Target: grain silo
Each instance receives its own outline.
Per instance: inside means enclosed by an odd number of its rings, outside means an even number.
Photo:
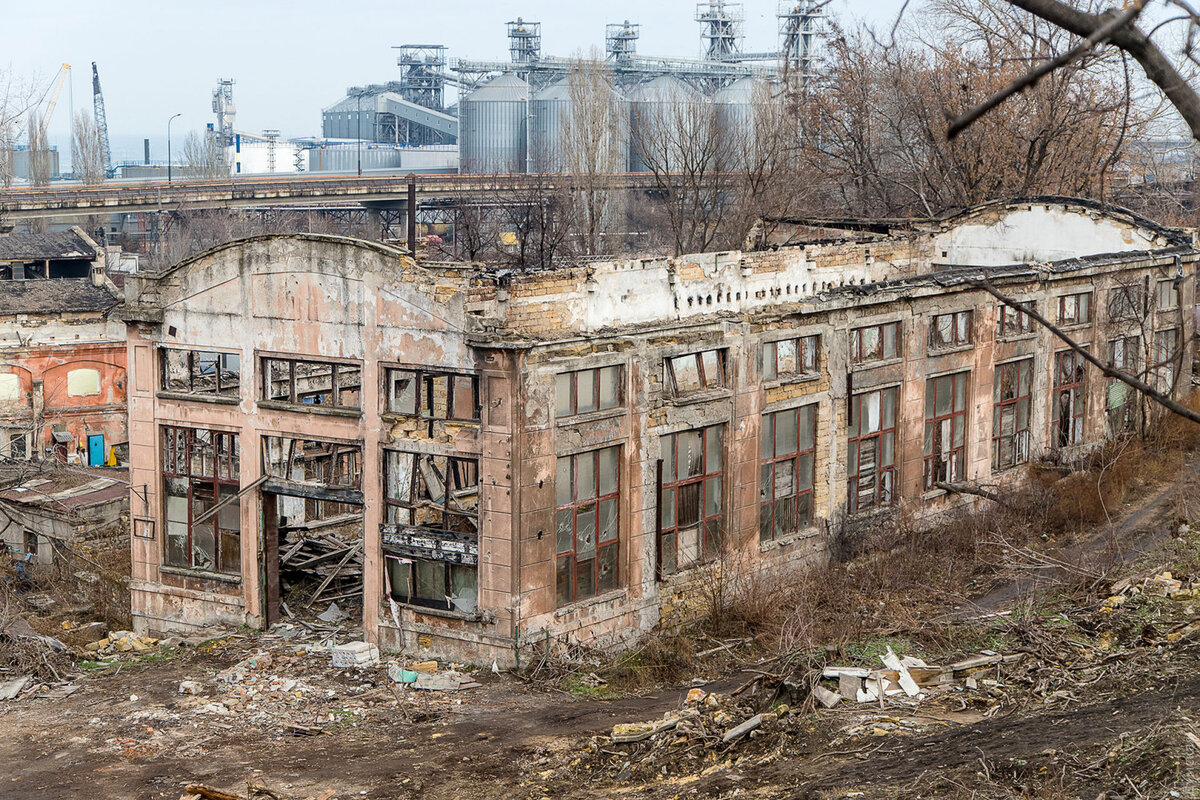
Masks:
[[[674,154],[663,151],[675,137],[672,133],[664,136],[668,129],[692,125],[700,115],[695,113],[706,100],[698,92],[676,77],[663,74],[637,86],[629,93],[630,123],[629,172],[651,172],[650,161],[674,160]]]
[[[497,77],[462,99],[459,105],[459,134],[461,169],[463,173],[486,174],[519,173],[526,171],[526,143],[529,106],[529,85],[514,74],[508,73]]]

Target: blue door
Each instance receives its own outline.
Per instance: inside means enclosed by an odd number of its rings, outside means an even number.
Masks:
[[[88,443],[89,465],[94,466],[102,466],[105,462],[104,454],[105,456],[104,437],[103,434],[88,435]]]

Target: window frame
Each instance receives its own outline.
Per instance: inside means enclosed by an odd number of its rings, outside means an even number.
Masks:
[[[848,416],[847,459],[851,459],[851,448],[853,448],[853,461],[847,463],[847,512],[854,513],[892,505],[897,500],[898,468],[896,461],[896,451],[900,414],[900,386],[891,386],[870,389],[852,394],[850,400],[850,412]],[[862,492],[856,491],[863,479],[861,451],[863,442],[873,442],[875,467],[872,483],[871,502],[867,505],[861,504]],[[879,429],[863,432],[863,400],[875,394],[880,396]],[[891,396],[892,419],[890,428],[884,425],[884,396]],[[891,462],[879,467],[884,450],[883,444],[891,437]]]
[[[762,342],[760,350],[761,376],[764,381],[786,380],[794,378],[819,375],[821,366],[821,334],[816,333]],[[794,343],[794,370],[779,370],[779,345],[784,343]]]
[[[329,360],[286,355],[258,354],[258,364],[261,375],[259,397],[260,402],[325,411],[329,410],[362,412],[363,375],[363,366],[361,362]],[[298,364],[303,364],[329,367],[331,403],[307,403],[300,400],[300,394],[298,390],[296,369]],[[271,362],[287,363],[288,399],[270,397],[272,380]],[[339,385],[339,373],[342,369],[357,371],[358,381],[354,387],[343,387]],[[354,406],[342,403],[342,393],[349,391],[357,392],[357,400]]]
[[[1180,292],[1175,279],[1161,279],[1156,282],[1155,296],[1156,310],[1161,311],[1176,310],[1179,306],[1181,301]],[[1164,288],[1166,291],[1166,302],[1170,304],[1164,304]]]
[[[1146,304],[1146,291],[1142,284],[1119,284],[1109,289],[1108,306],[1108,317],[1111,322],[1128,323],[1137,322],[1145,312]]]
[[[923,447],[923,489],[928,492],[937,489],[937,482],[951,483],[960,482],[966,477],[966,451],[969,398],[970,394],[970,369],[928,378],[926,382]],[[948,385],[950,393],[949,410],[945,413],[938,413],[938,401],[944,393],[942,385]],[[938,447],[942,431],[947,423],[951,434],[949,447]],[[957,420],[961,420],[961,432],[954,432]],[[940,452],[946,452],[947,458],[940,458]]]
[[[615,445],[556,457],[555,552],[555,590],[556,604],[559,608],[617,590],[621,586],[620,553],[622,479],[621,474],[622,445]],[[590,562],[587,572],[591,590],[580,594],[580,516],[592,513],[592,553],[583,561]],[[603,492],[602,457],[611,452],[615,471],[612,491]],[[611,504],[613,516],[613,529],[609,538],[601,539],[602,525],[601,506],[606,503]],[[591,473],[590,495],[580,497],[582,466],[590,460]],[[564,515],[570,519],[570,547],[563,548],[562,541]],[[564,503],[562,482],[564,463],[568,469],[569,497]],[[602,581],[602,556],[608,557],[611,567],[611,578]],[[567,579],[564,583],[564,562]]]
[[[625,407],[625,364],[619,363],[559,373],[555,374],[555,419],[562,419],[583,414],[619,409]],[[578,389],[581,377],[591,372],[592,396],[596,407],[584,410],[579,410],[579,394]],[[617,397],[612,405],[603,405],[601,390],[603,383],[603,374],[610,370],[616,370],[614,382]],[[568,402],[564,408],[562,401],[560,381],[565,380],[567,384],[567,394]]]
[[[1028,463],[1030,454],[1032,411],[1032,388],[1035,358],[1028,357],[995,365],[993,385],[993,416],[991,464],[993,472],[999,472]],[[1001,393],[1004,385],[1004,371],[1011,369],[1015,374],[1012,384],[1015,388],[1013,396],[1004,398]],[[1004,416],[1011,411],[1013,419],[1012,433],[1004,434]],[[1008,440],[1011,457],[1004,463],[1002,457],[1005,441]],[[1025,427],[1020,427],[1021,409],[1024,405]]]
[[[660,486],[657,533],[658,570],[660,577],[679,573],[714,560],[721,552],[725,529],[725,508],[724,497],[727,457],[725,449],[727,423],[720,423],[663,434],[658,438],[663,456],[663,476]],[[679,437],[698,434],[700,439],[699,461],[702,471],[698,475],[679,476]],[[696,486],[696,518],[693,525],[680,526],[680,489],[689,490]],[[696,531],[696,559],[686,564],[680,564],[680,530],[689,530],[694,527]],[[718,463],[716,470],[710,470],[710,430],[715,440]],[[668,495],[671,499],[672,521],[667,525],[663,511]],[[713,492],[711,488],[715,480],[716,511],[707,514]],[[671,545],[671,560],[668,567],[664,542],[669,538]],[[665,457],[668,451],[668,440],[671,459]]]
[[[974,340],[973,334],[974,316],[973,308],[948,313],[933,315],[929,318],[929,330],[928,345],[930,350],[934,352],[973,346]],[[949,318],[951,341],[942,341],[940,335],[941,321]]]
[[[818,402],[801,406],[763,413],[760,431],[760,470],[759,537],[761,542],[774,541],[793,534],[812,526],[815,512],[816,450],[819,410]],[[794,414],[796,418],[796,439],[793,450],[779,454],[778,417],[784,414]],[[790,494],[780,498],[777,493],[779,487],[778,476],[780,465],[793,461]],[[789,501],[794,500],[793,526],[788,530],[779,531],[779,507]],[[799,466],[808,455],[807,489],[801,488],[804,474]],[[810,447],[803,448],[806,413],[811,416],[808,425]],[[802,501],[807,498],[807,515],[803,514]]]
[[[177,425],[161,425],[159,437],[160,452],[159,467],[163,493],[162,516],[162,564],[167,567],[241,576],[241,534],[240,501],[229,501],[238,514],[238,529],[222,528],[220,510],[202,524],[212,524],[213,567],[196,566],[194,545],[195,519],[233,494],[240,492],[240,449],[238,433],[205,428],[195,428]],[[174,521],[170,520],[166,498],[186,496],[187,530],[184,544],[187,564],[171,563],[168,542]],[[208,434],[212,456],[212,475],[204,475],[205,456],[196,443],[200,433]],[[206,486],[211,490],[212,506],[196,514],[196,489]],[[187,495],[171,494],[168,482],[174,480],[187,481]],[[226,536],[237,542],[236,560],[224,553]],[[236,563],[236,569],[224,568],[223,564],[231,559]],[[195,470],[197,454],[201,465],[200,471]]]
[[[1176,375],[1176,366],[1175,361],[1179,354],[1181,347],[1181,336],[1179,327],[1170,327],[1155,330],[1153,355],[1154,361],[1153,374],[1159,390],[1165,393],[1169,393],[1175,383]],[[1165,341],[1166,336],[1170,336],[1170,341]]]
[[[1057,324],[1070,326],[1091,324],[1093,319],[1093,289],[1084,291],[1067,293],[1057,296]],[[1068,319],[1066,315],[1068,300],[1075,300],[1075,311],[1076,317],[1080,317],[1080,310],[1086,306],[1086,314],[1084,318]]]
[[[666,384],[671,397],[684,397],[729,388],[729,371],[728,348],[711,348],[705,350],[664,357],[664,368]],[[676,364],[686,359],[694,359],[699,387],[680,389],[677,382]],[[720,374],[717,382],[711,381],[704,366],[704,356],[709,353],[716,353],[717,367]]]
[[[1029,311],[1035,309],[1035,303],[1031,301],[1026,301],[1017,306],[1011,306],[1005,303],[999,303],[997,310],[996,338],[1001,339],[1015,338],[1035,333],[1034,321]]]
[[[467,423],[478,423],[482,421],[482,414],[480,376],[476,372],[446,369],[433,369],[415,366],[395,365],[384,365],[382,370],[383,376],[382,406],[384,415],[432,421]],[[412,412],[395,406],[394,381],[397,373],[412,374],[414,385]],[[471,400],[470,416],[460,416],[456,408],[458,396],[457,382],[462,380],[470,381]],[[435,381],[442,378],[447,379],[445,417],[434,414],[438,404],[433,400]]]
[[[1086,422],[1087,402],[1087,372],[1082,357],[1073,349],[1055,351],[1051,398],[1052,403],[1051,424],[1051,441],[1053,449],[1075,446],[1083,443],[1085,435],[1084,426]],[[1061,397],[1069,392],[1072,396],[1070,402],[1070,411],[1071,427],[1065,439],[1062,427],[1062,418],[1060,412],[1062,402]],[[1062,381],[1064,362],[1070,359],[1074,372],[1073,381]]]
[[[850,332],[849,361],[853,365],[869,364],[884,361],[889,361],[903,356],[903,328],[901,319],[853,328]],[[872,330],[876,331],[879,339],[879,356],[864,355],[862,351],[862,341],[864,332]],[[886,329],[894,329],[894,352],[888,355]]]
[[[241,352],[214,350],[199,350],[187,348],[159,346],[158,350],[159,356],[159,391],[170,394],[233,399],[240,398],[242,382]],[[217,356],[215,373],[214,390],[197,390],[196,385],[197,370],[196,365],[196,356],[213,355]],[[169,354],[186,354],[187,389],[170,387],[168,376]],[[224,365],[230,356],[238,360],[237,383],[232,387],[222,387],[222,377],[225,373]],[[231,392],[224,391],[231,388]]]

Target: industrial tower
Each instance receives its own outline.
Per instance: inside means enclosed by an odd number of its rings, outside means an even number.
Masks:
[[[519,17],[516,21],[508,22],[507,26],[511,58],[512,62],[516,64],[529,64],[538,61],[541,56],[541,22],[527,22]]]
[[[636,55],[636,43],[640,35],[640,25],[631,23],[628,19],[621,23],[606,25],[606,58],[610,61],[627,61]]]
[[[227,146],[232,144],[234,139],[234,124],[236,116],[236,110],[231,92],[235,81],[231,79],[220,79],[216,88],[213,93],[212,110],[218,120],[214,134],[219,137],[220,145]]]
[[[105,106],[98,74],[97,63],[92,61],[94,115],[95,121],[102,146],[105,173],[111,176],[113,169],[108,128],[106,119]]]
[[[697,4],[696,20],[701,24],[701,32],[703,56],[705,60],[721,62],[736,61],[741,51],[742,27],[743,17],[741,3],[729,3],[724,0],[710,0]]]
[[[818,34],[818,25],[823,16],[823,10],[830,0],[803,0],[799,2],[786,0],[780,4],[778,15],[780,22],[781,54],[785,76],[789,73],[798,75],[802,81],[807,82],[815,77],[815,41]]]
[[[400,84],[400,94],[405,100],[432,109],[440,111],[445,108],[444,92],[445,88],[446,47],[442,45],[422,44],[405,44],[397,48],[400,52],[396,62],[402,69]]]

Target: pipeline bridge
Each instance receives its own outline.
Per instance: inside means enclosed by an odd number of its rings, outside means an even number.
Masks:
[[[154,181],[0,189],[0,225],[27,219],[53,219],[90,215],[167,212],[220,208],[243,209],[282,207],[345,206],[378,209],[406,208],[410,198],[433,201],[491,201],[529,197],[534,193],[584,187],[584,180],[571,174],[442,175],[363,175],[241,177],[216,179],[181,179],[170,182]],[[605,188],[652,190],[659,187],[654,175],[647,173],[617,173],[586,178],[588,188],[595,188],[598,180]]]

